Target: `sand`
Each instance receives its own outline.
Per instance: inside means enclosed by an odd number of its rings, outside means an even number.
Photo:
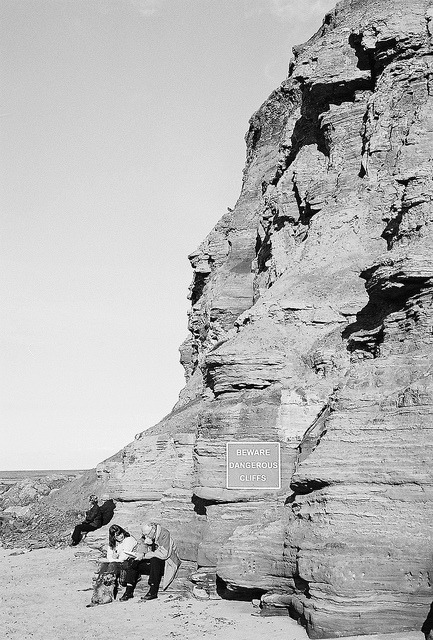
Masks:
[[[0,550],[1,574],[0,603],[0,638],[7,640],[105,640],[109,638],[135,640],[271,640],[304,640],[308,638],[305,630],[289,617],[261,617],[254,614],[252,603],[222,600],[202,601],[173,594],[161,594],[157,600],[142,602],[136,599],[123,603],[119,602],[88,608],[92,592],[91,585],[96,563],[86,554],[69,547],[65,549],[41,549],[23,553],[15,550]],[[424,638],[422,633],[407,633],[372,636],[353,636],[350,640],[416,640]]]
[[[1,637],[10,640],[95,640],[111,638],[125,638],[132,640],[170,639],[199,640],[203,638],[215,640],[267,640],[305,640],[307,636],[303,628],[290,618],[282,617],[263,618],[252,615],[254,610],[250,602],[224,601],[204,601],[162,593],[157,600],[142,603],[135,599],[124,603],[118,602],[86,609],[92,595],[91,586],[95,565],[84,555],[77,554],[74,548],[61,549],[41,549],[15,555],[16,551],[0,550],[1,567],[0,614]]]

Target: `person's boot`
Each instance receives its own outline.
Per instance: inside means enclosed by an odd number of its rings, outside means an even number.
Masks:
[[[146,601],[155,599],[159,596],[157,596],[158,590],[152,585],[151,585],[149,590],[141,599],[142,601]]]
[[[120,601],[126,601],[134,597],[133,591],[133,587],[131,585],[127,585],[126,589],[122,596],[121,595]]]

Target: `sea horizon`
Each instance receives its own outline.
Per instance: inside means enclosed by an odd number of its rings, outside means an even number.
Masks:
[[[78,476],[89,470],[87,469],[23,469],[21,470],[0,470],[0,481],[18,481],[25,478],[35,478],[53,475],[69,475]]]

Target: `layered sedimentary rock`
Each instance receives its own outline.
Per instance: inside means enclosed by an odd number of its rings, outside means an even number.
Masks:
[[[191,258],[194,275],[190,293],[189,336],[180,349],[187,380],[174,412],[97,469],[120,502],[118,514],[132,529],[142,518],[157,517],[172,529],[184,558],[210,568],[232,589],[284,593],[284,604],[305,623],[312,638],[419,629],[432,597],[432,442],[433,291],[432,226],[433,108],[431,84],[433,69],[433,3],[427,0],[343,0],[327,15],[320,30],[304,45],[296,48],[287,78],[252,117],[246,138],[247,158],[241,193],[235,208],[227,212]],[[225,481],[225,443],[232,440],[279,441],[282,448],[282,485],[280,490],[228,490]]]

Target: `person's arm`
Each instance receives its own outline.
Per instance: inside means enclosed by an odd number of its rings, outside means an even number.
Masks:
[[[148,550],[148,545],[143,542],[145,541],[141,540],[140,540],[134,550],[134,556],[137,560],[141,560],[145,558],[147,556],[145,555]]]
[[[117,551],[111,547],[109,546],[108,545],[107,552],[107,556],[106,554],[107,561],[112,562],[116,562],[119,560]]]
[[[119,561],[122,562],[132,557],[135,558],[135,553],[133,553],[134,549],[137,547],[137,543],[136,539],[131,536],[125,538],[119,546]]]
[[[161,530],[155,551],[149,551],[144,555],[145,559],[149,559],[153,557],[156,557],[162,560],[167,560],[170,554],[170,548],[171,544],[170,533],[166,530]]]
[[[91,522],[93,519],[95,515],[96,510],[94,504],[90,510],[86,511],[85,518],[85,522]]]

